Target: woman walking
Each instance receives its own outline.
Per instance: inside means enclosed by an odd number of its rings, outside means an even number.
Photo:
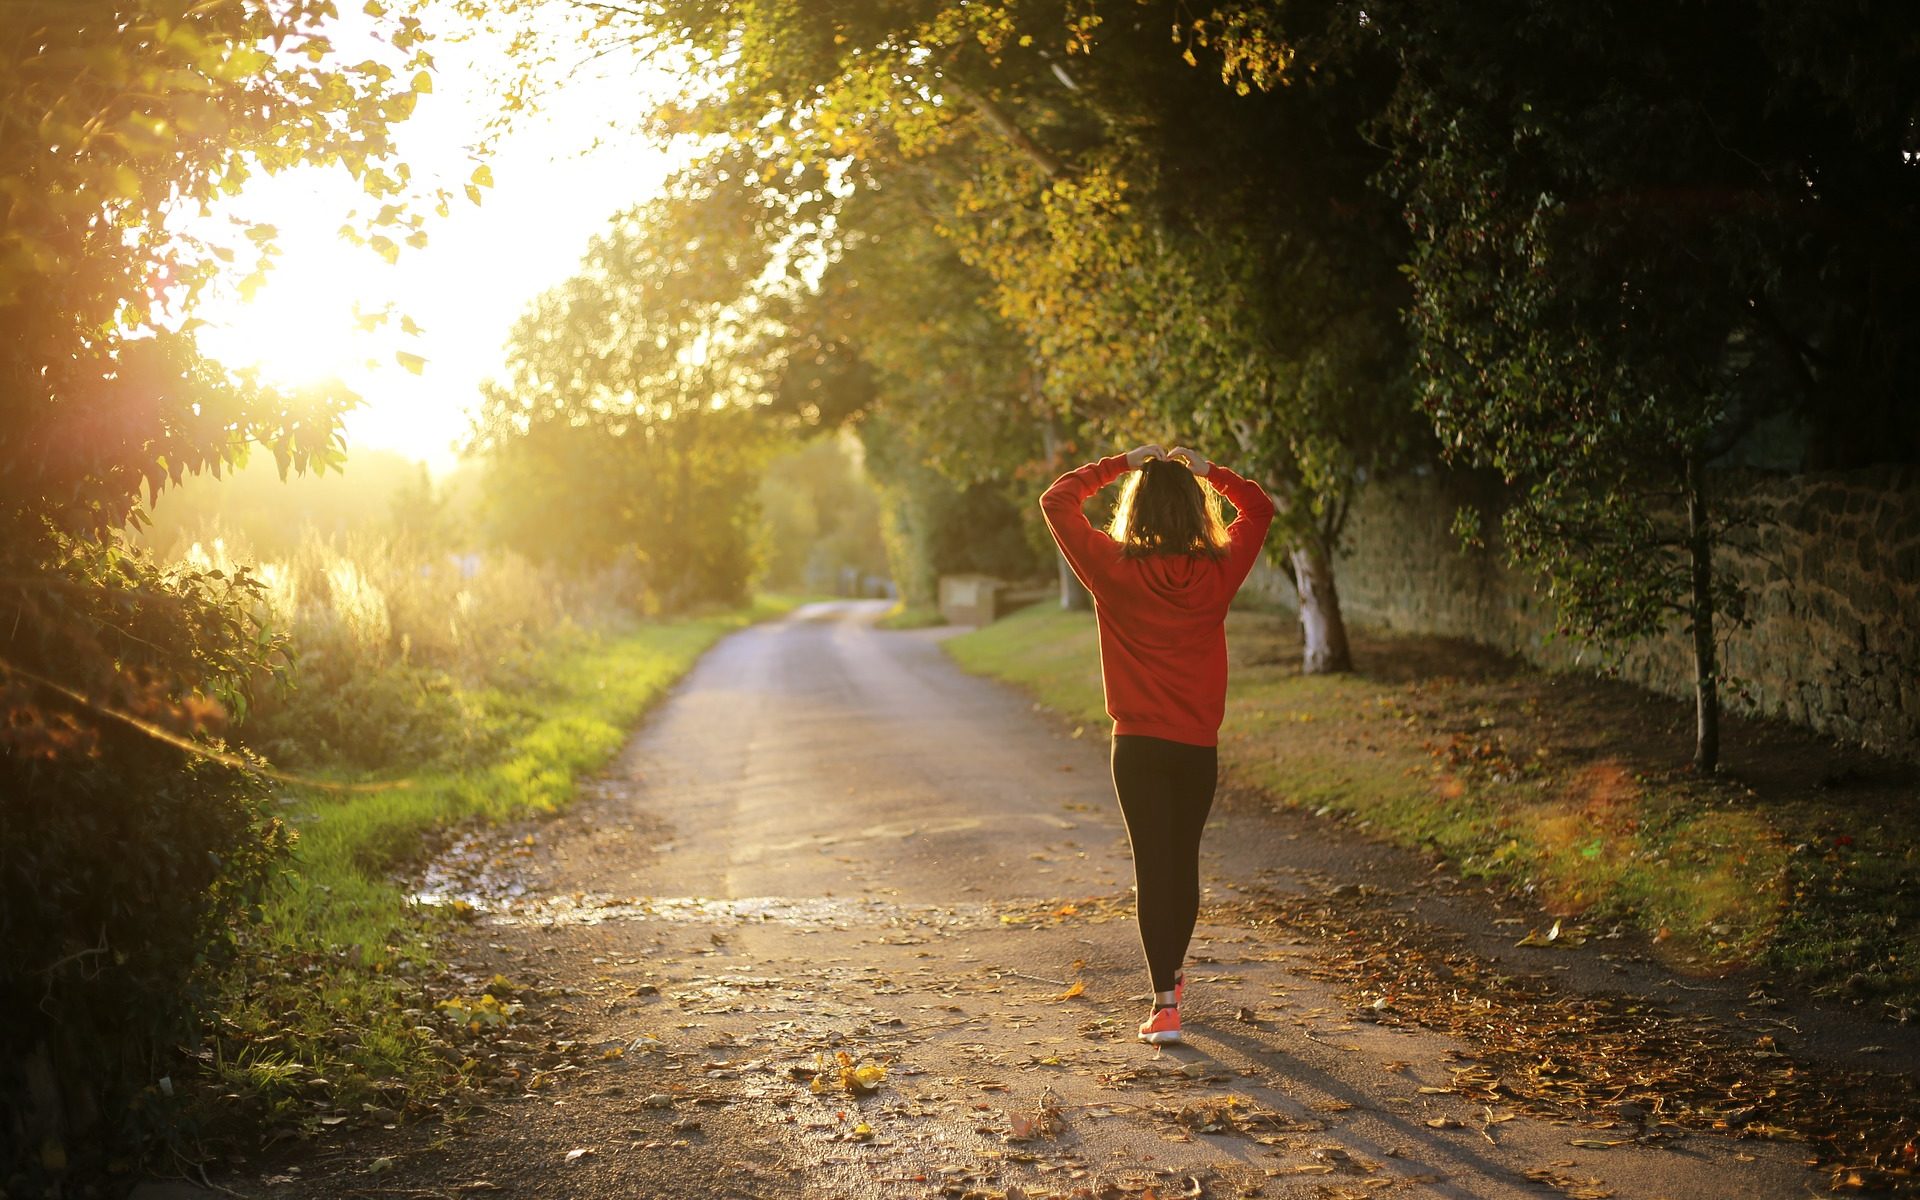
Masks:
[[[1224,620],[1230,601],[1251,570],[1274,514],[1272,502],[1259,486],[1187,449],[1148,445],[1072,470],[1055,481],[1040,498],[1054,541],[1095,601],[1106,707],[1114,722],[1110,765],[1135,864],[1137,921],[1154,992],[1154,1009],[1137,1033],[1142,1042],[1179,1042],[1184,960],[1197,916],[1199,899],[1198,851],[1216,785],[1218,732],[1224,709],[1227,668]],[[1082,511],[1085,500],[1124,475],[1126,480],[1108,531],[1094,529]],[[1219,505],[1222,494],[1238,512],[1233,524],[1223,528]]]

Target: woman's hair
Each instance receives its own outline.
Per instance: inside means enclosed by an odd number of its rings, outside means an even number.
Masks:
[[[1152,458],[1126,479],[1108,531],[1128,558],[1165,554],[1200,555],[1217,558],[1224,555],[1228,544],[1218,494],[1206,487],[1182,463]]]

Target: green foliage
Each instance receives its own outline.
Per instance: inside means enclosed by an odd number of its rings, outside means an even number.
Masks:
[[[870,366],[871,404],[954,478],[1017,478],[1038,456],[1016,447],[1033,429],[1050,459],[1069,446],[1179,435],[1257,474],[1280,501],[1275,548],[1287,552],[1309,630],[1340,626],[1330,564],[1355,482],[1419,464],[1433,449],[1417,398],[1458,461],[1492,464],[1528,492],[1509,519],[1507,545],[1546,573],[1574,628],[1604,640],[1642,635],[1680,605],[1710,647],[1713,610],[1737,616],[1736,597],[1712,576],[1713,547],[1742,518],[1711,497],[1702,468],[1768,415],[1791,409],[1811,432],[1810,461],[1848,462],[1920,449],[1920,419],[1905,395],[1919,345],[1920,271],[1893,250],[1913,223],[1914,9],[1888,0],[1832,11],[1767,1],[1731,17],[1697,1],[1626,19],[1605,4],[1572,10],[1540,0],[1467,3],[1232,2],[1156,20],[1135,3],[734,6],[676,0],[604,11],[586,37],[678,54],[689,101],[651,114],[660,131],[704,135],[723,147],[689,174],[732,180],[766,243],[807,244],[829,263],[803,342]]]
[[[487,385],[474,448],[488,458],[491,521],[496,537],[524,554],[577,569],[625,564],[637,568],[648,599],[672,611],[697,603],[738,603],[754,570],[755,479],[770,447],[770,425],[753,414],[771,403],[776,387],[778,296],[759,288],[774,262],[737,190],[681,180],[692,193],[671,195],[620,216],[591,245],[578,275],[537,300],[512,333],[507,378]]]
[[[839,346],[868,370],[865,408],[883,415],[889,440],[913,445],[913,454],[881,454],[868,465],[877,472],[905,459],[931,468],[955,485],[1008,480],[1042,457],[1051,413],[1038,389],[1039,375],[1016,329],[995,311],[991,280],[962,260],[952,243],[928,222],[921,189],[906,183],[870,183],[846,199],[836,212],[837,246],[812,296],[797,310],[795,324],[808,335]]]
[[[1911,416],[1891,419],[1920,351],[1910,317],[1920,296],[1920,266],[1884,266],[1879,229],[1920,218],[1920,203],[1873,181],[1898,157],[1888,120],[1915,107],[1870,90],[1833,93],[1807,75],[1806,49],[1783,35],[1799,6],[1759,4],[1732,16],[1706,4],[1673,4],[1624,22],[1607,10],[1514,0],[1501,5],[1451,4],[1370,8],[1371,33],[1395,51],[1404,73],[1379,126],[1396,151],[1388,179],[1403,200],[1415,243],[1407,266],[1425,407],[1452,458],[1497,470],[1517,490],[1502,526],[1511,557],[1541,573],[1571,632],[1615,645],[1681,623],[1694,634],[1699,703],[1698,765],[1711,768],[1717,756],[1716,616],[1742,620],[1742,596],[1715,568],[1715,548],[1738,534],[1749,516],[1714,496],[1709,468],[1764,418],[1790,411],[1833,433],[1854,423],[1826,415],[1855,405],[1884,414],[1882,433],[1914,433]],[[1868,4],[1874,23],[1905,24],[1907,37],[1863,51],[1861,82],[1892,77],[1894,61],[1914,56],[1912,9]],[[1824,38],[1853,42],[1854,32],[1826,28]]]
[[[792,314],[789,341],[798,351],[820,346],[860,368],[857,391],[844,376],[836,381],[860,403],[859,435],[884,505],[884,540],[893,578],[909,602],[929,607],[942,572],[982,570],[1018,579],[1034,573],[1042,558],[1030,547],[1044,540],[1027,498],[1009,490],[1008,480],[1033,482],[1051,420],[1036,390],[1037,378],[1014,331],[992,311],[988,280],[965,264],[912,203],[911,189],[868,186],[850,197],[835,218],[843,238],[813,293]]]
[[[1242,466],[1280,494],[1280,550],[1302,545],[1322,575],[1358,478],[1399,469],[1428,446],[1407,385],[1401,262],[1407,238],[1389,200],[1368,184],[1383,154],[1356,129],[1392,89],[1388,57],[1349,58],[1339,71],[1286,73],[1292,54],[1267,21],[1230,13],[1168,25],[1120,2],[1030,6],[925,0],[879,9],[836,6],[716,6],[691,0],[605,13],[596,36],[682,50],[688,94],[700,100],[654,114],[661,130],[712,135],[725,148],[691,173],[744,180],[767,236],[816,246],[829,264],[804,336],[809,346],[836,345],[873,369],[874,403],[954,481],[1042,479],[1079,444],[1103,446],[1144,437],[1192,442]],[[1194,46],[1221,47],[1231,88],[1197,70]],[[1329,579],[1301,591],[1327,625],[1340,623]],[[1318,32],[1338,5],[1289,6],[1289,18]]]
[[[394,62],[339,63],[327,38],[332,4],[303,0],[273,8],[168,0],[128,13],[109,7],[34,2],[12,6],[0,59],[0,188],[10,213],[0,237],[0,374],[8,383],[9,417],[0,430],[0,514],[17,538],[51,507],[64,528],[105,534],[133,516],[139,492],[232,463],[253,442],[266,444],[283,467],[325,463],[338,449],[334,431],[344,395],[280,396],[201,360],[180,314],[242,248],[183,233],[168,215],[234,193],[250,175],[304,163],[345,165],[376,201],[401,199],[405,172],[394,163],[388,125],[408,115],[425,82],[421,28],[411,17],[377,24]],[[244,253],[270,262],[275,230],[258,224],[244,229]],[[401,205],[385,209],[388,222],[408,221]]]
[[[884,416],[863,421],[860,431],[872,471],[880,483],[886,518],[884,533],[892,575],[903,601],[910,606],[930,607],[937,602],[938,577],[944,574],[981,573],[1017,581],[1043,574],[1047,560],[1023,527],[1032,520],[1032,502],[992,483],[957,484],[922,460],[920,453]]]
[[[0,967],[0,1003],[11,1016],[0,1030],[0,1105],[9,1110],[10,1144],[36,1172],[44,1145],[71,1157],[79,1171],[98,1171],[109,1156],[137,1155],[153,1128],[153,1063],[189,1029],[211,972],[228,953],[232,922],[242,919],[286,843],[285,831],[262,812],[263,788],[243,770],[205,759],[197,745],[215,750],[230,719],[247,711],[258,665],[276,660],[283,643],[249,615],[262,586],[250,573],[189,566],[169,569],[111,542],[49,537],[58,551],[45,580],[10,580],[5,593],[15,626],[6,646],[0,764],[0,938],[9,948]]]
[[[4,1089],[11,1155],[0,1167],[38,1178],[49,1146],[84,1176],[101,1172],[111,1160],[135,1161],[162,1126],[166,1102],[156,1083],[173,1048],[188,1041],[219,972],[232,956],[235,929],[246,920],[289,842],[287,830],[265,812],[266,790],[243,771],[193,758],[133,728],[106,725],[93,732],[93,755],[55,764],[18,755],[0,756],[0,787],[8,798],[0,825],[0,937],[9,948],[0,971],[0,1004],[9,1015],[0,1032],[0,1089]]]
[[[1180,60],[1158,27],[1114,20],[1102,24],[1068,70],[1074,87],[1046,94],[1019,72],[1051,71],[1050,64],[1002,62],[995,70],[1027,84],[1017,102],[1028,130],[1044,130],[1064,165],[1056,172],[1030,154],[988,158],[960,190],[957,212],[945,222],[965,258],[992,279],[999,308],[1039,354],[1048,397],[1107,442],[1166,436],[1167,429],[1259,477],[1280,500],[1275,550],[1335,539],[1356,477],[1396,470],[1425,447],[1406,376],[1406,350],[1398,316],[1406,291],[1397,269],[1406,241],[1390,205],[1368,182],[1383,158],[1355,128],[1382,101],[1394,78],[1381,62],[1356,59],[1337,72],[1305,73],[1272,90],[1224,88]],[[1290,18],[1307,24],[1316,18],[1312,5],[1290,10]]]
[[[252,556],[243,536],[234,535],[191,544],[182,551],[185,568],[231,575],[244,571],[258,581],[249,616],[286,641],[292,661],[255,699],[235,738],[282,767],[299,770],[376,771],[400,764],[449,764],[491,754],[502,725],[499,714],[477,706],[490,694],[530,683],[544,655],[619,617],[617,598],[607,580],[570,580],[507,552],[456,555],[426,552],[405,533],[376,530],[330,539],[310,529],[294,552],[242,568],[235,564]]]
[[[887,574],[886,548],[882,538],[879,496],[865,473],[859,444],[844,432],[836,435],[818,437],[769,462],[760,484],[760,503],[765,541],[764,581],[769,585],[828,593],[838,592],[843,569],[862,576]]]
[[[207,760],[195,747],[217,751],[228,721],[247,712],[256,670],[277,660],[283,643],[250,616],[262,586],[249,572],[165,566],[115,543],[48,533],[39,574],[13,575],[0,590],[10,614],[0,691],[0,937],[9,948],[0,967],[0,1003],[10,1015],[0,1032],[0,1104],[8,1110],[9,1146],[36,1164],[44,1144],[95,1172],[109,1154],[136,1154],[151,1126],[142,1111],[153,1099],[151,1065],[189,1026],[210,970],[226,952],[230,921],[241,918],[285,843],[283,830],[261,813],[262,789],[244,771]]]
[[[188,1021],[203,976],[282,843],[246,776],[181,749],[202,742],[214,753],[225,720],[243,715],[259,677],[280,665],[282,644],[251,616],[259,582],[246,572],[163,568],[123,543],[122,528],[142,520],[141,503],[189,474],[223,471],[263,444],[283,472],[336,466],[345,393],[283,394],[201,358],[192,339],[195,298],[229,262],[255,272],[272,259],[275,230],[256,224],[227,241],[186,233],[177,217],[235,192],[250,175],[307,163],[344,165],[381,209],[369,226],[414,225],[388,130],[430,85],[419,22],[402,16],[375,21],[378,57],[342,64],[327,40],[335,6],[314,0],[264,6],[168,0],[129,7],[32,1],[8,5],[0,59],[0,453],[0,600],[9,613],[1,646],[0,874],[4,879],[6,1029],[0,1047],[0,1104],[8,1108],[6,1147],[38,1172],[67,1152],[81,1170],[99,1170],[101,1152],[134,1150],[135,1104],[153,1083],[156,1057]]]

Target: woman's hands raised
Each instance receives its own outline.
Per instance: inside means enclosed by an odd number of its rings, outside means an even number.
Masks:
[[[1126,452],[1125,459],[1129,470],[1139,470],[1148,459],[1158,459],[1181,462],[1197,477],[1206,478],[1211,465],[1204,455],[1190,448],[1176,447],[1170,450],[1156,444],[1146,444]]]
[[[1166,452],[1165,457],[1177,461],[1181,461],[1197,477],[1204,478],[1208,475],[1211,465],[1208,459],[1195,450],[1184,447],[1176,447]]]

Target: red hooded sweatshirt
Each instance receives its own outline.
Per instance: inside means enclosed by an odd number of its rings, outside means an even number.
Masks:
[[[1095,601],[1106,706],[1116,734],[1150,736],[1199,746],[1215,746],[1224,711],[1227,665],[1224,619],[1230,602],[1257,558],[1275,511],[1272,501],[1258,485],[1219,465],[1211,465],[1202,482],[1217,489],[1237,510],[1224,558],[1180,553],[1125,557],[1118,542],[1091,525],[1081,508],[1086,500],[1128,471],[1125,455],[1114,455],[1062,475],[1040,498],[1043,514],[1058,546]]]

